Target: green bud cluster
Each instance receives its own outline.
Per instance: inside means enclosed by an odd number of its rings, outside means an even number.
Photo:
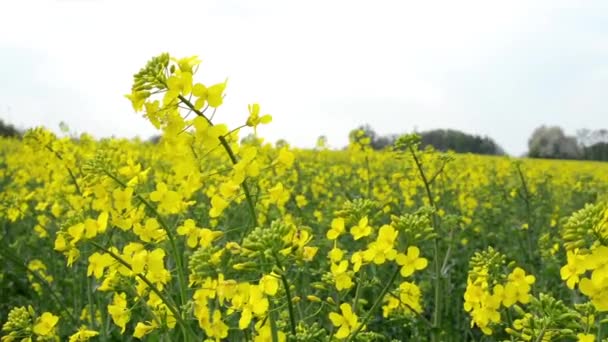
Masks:
[[[106,178],[108,173],[115,175],[117,173],[113,165],[112,158],[102,151],[98,151],[93,158],[87,160],[83,164],[81,169],[83,173],[83,178],[86,186],[92,186],[100,182],[104,178]]]
[[[166,73],[170,60],[170,55],[167,53],[163,53],[158,56],[152,58],[147,63],[140,71],[133,76],[134,80],[132,88],[132,91],[138,93],[143,93],[147,92],[149,97],[149,91],[155,89],[155,88],[162,89],[166,88]]]
[[[257,258],[269,260],[273,260],[279,255],[279,251],[285,248],[288,244],[283,239],[291,232],[292,227],[279,220],[276,220],[271,223],[269,227],[257,227],[250,232],[244,240],[242,245],[245,250],[243,252],[243,256],[250,258]]]
[[[223,271],[222,262],[214,264],[209,261],[214,259],[216,254],[221,251],[222,247],[218,246],[213,246],[209,248],[203,247],[196,250],[189,259],[188,268],[193,281],[202,281],[208,277],[216,278]]]
[[[485,251],[477,252],[471,257],[469,264],[469,275],[474,282],[480,275],[485,276],[486,273],[489,277],[489,280],[493,283],[499,280],[501,276],[505,277],[502,271],[506,261],[506,256],[497,251],[490,245]]]
[[[413,148],[414,150],[418,149],[421,142],[421,136],[417,134],[414,133],[410,134],[403,135],[398,138],[397,139],[394,144],[393,149],[397,151],[404,151],[410,149],[408,148]]]
[[[586,204],[584,208],[579,210],[571,215],[564,225],[561,233],[565,248],[569,251],[578,248],[583,248],[591,246],[598,239],[603,245],[608,245],[608,236],[603,236],[601,223],[606,207],[604,203],[598,203],[594,204]]]
[[[371,331],[365,331],[361,332],[356,336],[355,341],[364,342],[369,342],[386,341],[386,337],[383,334]]]
[[[401,235],[405,236],[408,244],[417,244],[420,242],[430,240],[437,237],[437,235],[431,221],[431,216],[434,212],[433,208],[429,206],[424,206],[412,213],[399,216],[391,215],[391,224]]]
[[[335,212],[336,217],[344,217],[347,222],[354,223],[358,222],[362,218],[369,215],[380,208],[379,204],[375,201],[361,198],[358,198],[351,201],[346,201],[343,205],[341,209]]]
[[[35,315],[34,309],[30,306],[26,307],[15,307],[9,312],[7,322],[2,326],[2,331],[5,332],[8,341],[26,339],[32,336],[33,332],[33,322]],[[5,338],[1,339],[4,341]]]
[[[315,322],[311,324],[305,324],[301,323],[296,326],[296,334],[294,335],[290,333],[288,336],[288,341],[301,342],[328,341],[327,331],[316,322]]]
[[[543,337],[553,340],[575,337],[576,333],[586,329],[581,323],[582,316],[581,313],[569,307],[562,302],[547,294],[541,293],[538,298],[532,297],[526,313],[518,304],[514,306],[515,311],[524,318],[516,321],[519,325],[514,329],[509,328],[505,330],[511,335],[515,337],[522,338],[524,335],[539,339],[541,335],[550,332],[550,335],[543,335]]]

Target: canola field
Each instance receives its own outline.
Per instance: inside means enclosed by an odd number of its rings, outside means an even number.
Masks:
[[[43,128],[30,129],[21,140],[0,139],[0,320],[2,341],[575,341],[608,341],[608,163],[539,160],[453,154],[420,148],[417,135],[404,135],[390,150],[372,151],[364,134],[354,135],[346,150],[327,150],[322,138],[313,150],[294,149],[284,142],[271,145],[255,133],[258,125],[272,125],[270,116],[261,114],[259,105],[253,103],[239,128],[221,124],[225,82],[207,86],[196,81],[198,58],[173,59],[165,53],[150,60],[134,78],[132,93],[127,95],[135,110],[163,133],[158,143],[113,138],[96,140],[87,135],[57,135]]]

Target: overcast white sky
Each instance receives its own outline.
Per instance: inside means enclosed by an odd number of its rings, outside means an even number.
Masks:
[[[523,154],[532,130],[541,124],[560,125],[571,135],[581,128],[608,128],[608,1],[568,1],[550,0],[528,1],[334,1],[328,0],[284,1],[130,1],[74,0],[50,1],[0,0],[0,117],[23,128],[41,124],[56,130],[62,120],[74,131],[92,133],[96,136],[149,136],[155,133],[151,125],[133,111],[124,95],[129,92],[132,77],[150,57],[165,51],[179,57],[197,55],[203,60],[198,78],[206,84],[229,78],[226,101],[215,117],[234,126],[247,118],[247,103],[259,102],[263,112],[273,114],[274,122],[259,131],[272,142],[283,137],[296,146],[313,146],[318,135],[326,135],[334,148],[346,145],[348,130],[367,122],[380,134],[399,133],[415,129],[452,128],[492,137],[511,154]]]

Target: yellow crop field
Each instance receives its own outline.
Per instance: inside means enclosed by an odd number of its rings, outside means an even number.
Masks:
[[[273,124],[258,104],[251,104],[241,127],[222,125],[221,108],[226,82],[208,85],[196,82],[197,57],[176,59],[164,54],[150,60],[135,76],[132,91],[128,96],[135,110],[163,133],[158,143],[121,139],[95,139],[87,135],[55,134],[45,128],[30,129],[22,139],[0,139],[0,262],[0,317],[2,341],[84,341],[88,340],[217,341],[605,341],[608,336],[608,163],[525,159],[456,154],[421,148],[417,135],[403,135],[389,150],[373,151],[364,135],[355,135],[345,150],[329,150],[320,139],[315,149],[296,149],[283,142],[272,145],[256,134],[256,126]]]

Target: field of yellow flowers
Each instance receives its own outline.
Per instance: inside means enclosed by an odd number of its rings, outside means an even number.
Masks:
[[[255,134],[257,125],[269,124],[272,118],[253,103],[242,126],[230,128],[220,122],[226,82],[207,86],[194,80],[200,61],[195,57],[176,59],[165,53],[150,60],[135,76],[130,101],[163,135],[158,143],[121,139],[95,140],[88,135],[62,137],[42,128],[31,129],[21,140],[0,139],[0,264],[0,320],[2,341],[85,341],[89,340],[216,341],[608,341],[608,164],[457,155],[420,148],[417,135],[402,136],[391,150],[372,151],[365,135],[355,135],[346,151],[331,151],[320,140],[315,150],[297,150],[286,144],[271,145]]]

